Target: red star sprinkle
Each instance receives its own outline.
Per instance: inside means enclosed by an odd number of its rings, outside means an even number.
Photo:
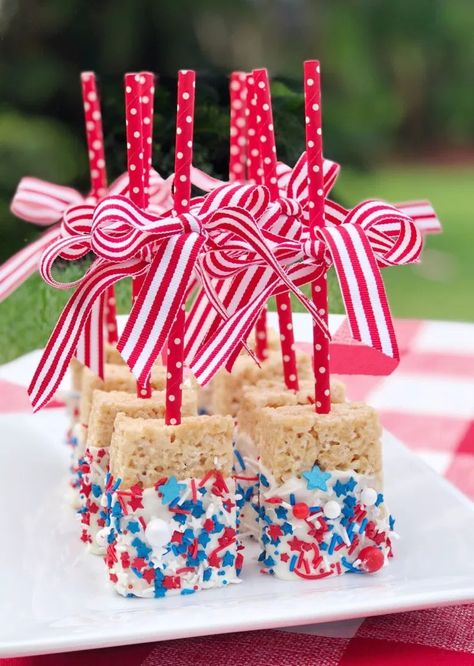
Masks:
[[[89,508],[89,511],[94,514],[98,512],[99,508],[97,504],[93,502],[91,502],[88,508]]]
[[[143,577],[150,585],[155,579],[155,570],[151,568],[149,568],[142,572],[143,573]]]
[[[206,532],[211,532],[213,531],[215,526],[213,520],[209,518],[207,519],[206,519],[203,525],[204,530],[208,531]]]
[[[174,543],[181,544],[183,539],[183,534],[177,531],[174,531],[171,538],[171,542]]]
[[[283,533],[280,527],[281,526],[275,525],[277,524],[272,524],[268,529],[268,533],[273,541],[274,540],[275,540],[282,536]]]
[[[142,502],[142,497],[141,497],[134,495],[128,501],[128,503],[133,512],[140,508],[144,508]]]
[[[131,565],[134,569],[135,568],[140,571],[142,568],[146,566],[146,562],[144,558],[141,558],[137,557],[132,560]]]
[[[179,576],[164,576],[162,583],[162,586],[166,589],[179,589],[181,586],[181,580]]]
[[[113,583],[117,583],[118,579],[117,575],[114,573],[110,573],[109,576],[110,581]]]
[[[289,555],[286,553],[282,553],[280,557],[281,561],[286,563],[287,562],[289,561]]]
[[[91,491],[91,484],[87,484],[83,483],[81,485],[81,493],[84,494],[85,497],[87,497],[90,495]]]
[[[86,531],[87,530],[82,530],[81,537],[80,537],[83,542],[86,543],[91,543],[92,541],[91,537],[90,536]]]
[[[121,555],[121,563],[123,568],[129,568],[130,566],[130,557],[128,553],[126,552],[122,552]]]
[[[297,539],[295,535],[291,540],[288,541],[288,545],[290,546],[291,551],[301,551],[305,544],[302,540]]]

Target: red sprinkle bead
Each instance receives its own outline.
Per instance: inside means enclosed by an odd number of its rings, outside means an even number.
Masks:
[[[300,503],[296,503],[293,507],[293,515],[298,519],[306,519],[310,515],[310,511],[308,506],[307,504],[303,502],[298,502]]]
[[[361,561],[361,566],[363,570],[369,573],[373,573],[381,569],[384,563],[384,557],[383,553],[379,548],[372,546],[367,546],[360,551],[358,557]]]

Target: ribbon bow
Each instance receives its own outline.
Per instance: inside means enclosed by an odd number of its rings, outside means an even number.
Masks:
[[[61,221],[69,208],[82,203],[96,203],[91,196],[84,197],[78,190],[31,177],[24,177],[20,182],[11,203],[11,212],[19,218],[37,225],[50,228],[37,239],[8,259],[0,268],[0,302],[6,298],[30,277],[38,268],[41,256],[48,246],[60,237],[63,232]],[[158,214],[172,207],[172,176],[164,180],[153,168],[150,173],[150,210]],[[103,195],[127,195],[129,184],[128,174],[125,173],[115,180]],[[195,178],[205,183],[204,175],[199,172]]]
[[[263,264],[258,257],[245,257],[240,264],[226,246],[223,253],[207,256],[205,260],[205,274],[214,280],[206,290],[198,295],[188,317],[185,350],[185,357],[200,383],[207,383],[222,364],[230,371],[261,309],[269,297],[285,291],[285,284],[270,266]],[[258,219],[258,225],[283,269],[288,270],[287,275],[292,284],[298,287],[321,276],[322,266],[315,266],[310,262],[302,262],[304,256],[299,245],[293,244],[299,242],[304,229],[301,222],[306,210],[308,197],[306,170],[306,156],[304,152],[293,169],[282,163],[278,163],[277,170],[279,197],[266,208]],[[341,167],[329,160],[323,160],[324,194],[328,194],[336,179]],[[323,319],[313,314],[314,319],[324,335],[329,335]],[[214,301],[219,298],[223,305],[223,313],[216,308],[212,298],[211,284],[215,293]],[[301,263],[289,267],[297,261]]]
[[[277,261],[256,220],[265,212],[269,204],[268,190],[264,186],[230,184],[218,188],[206,197],[202,204],[192,206],[190,216],[200,222],[205,239],[191,259],[185,258],[186,272],[182,267],[184,252],[164,257],[156,253],[147,272],[141,292],[133,307],[123,334],[118,343],[118,348],[139,382],[144,382],[150,373],[151,367],[168,337],[169,330],[177,312],[184,302],[193,269],[202,285],[204,294],[220,318],[228,319],[229,315],[214,288],[212,281],[217,269],[226,280],[235,273],[245,272],[254,265],[262,265],[287,290],[291,290],[317,321],[324,326],[314,305],[298,288]],[[238,312],[240,317],[245,318],[252,303],[243,303]],[[234,331],[226,343],[227,347],[232,339],[241,340],[237,326],[237,335]],[[226,360],[224,356],[216,361],[221,364]]]
[[[266,239],[272,243],[274,255],[287,269],[287,276],[298,286],[316,280],[332,263],[335,267],[353,338],[398,361],[399,354],[389,307],[380,271],[381,267],[412,263],[418,261],[422,248],[422,235],[414,220],[399,208],[380,201],[363,202],[350,211],[326,198],[325,205],[326,228],[318,229],[316,242],[310,240],[305,211],[310,203],[307,198],[305,156],[301,156],[294,174],[280,167],[280,176],[287,183],[280,181],[293,198],[281,198],[285,205],[298,197],[301,213],[298,219],[281,221],[283,206],[279,203],[281,217],[267,210],[259,221]],[[219,355],[225,356],[226,367],[229,371],[241,347],[237,340],[239,334],[244,339],[254,324],[267,298],[280,292],[283,285],[265,269],[260,268],[261,273],[255,273],[255,279],[266,284],[246,307],[246,319],[238,311],[218,327],[214,327],[204,344],[200,342],[199,355],[195,344],[190,346],[187,359],[199,383],[205,384],[210,380],[223,362]],[[248,277],[240,275],[230,289],[229,283],[221,285],[234,297]],[[332,184],[337,174],[337,169],[331,169]],[[195,310],[202,314],[202,303]],[[215,269],[214,277],[223,276]],[[325,182],[325,194],[330,189]],[[320,326],[324,335],[329,334]]]
[[[166,264],[173,275],[172,288],[176,289],[176,298],[173,304],[167,303],[171,313],[176,313],[177,302],[182,296],[181,286],[188,281],[198,251],[204,239],[199,221],[192,215],[160,216],[141,210],[124,196],[111,196],[103,199],[97,206],[86,204],[71,207],[65,214],[64,235],[49,246],[41,257],[40,270],[43,279],[53,287],[65,289],[72,288],[76,289],[63,310],[43,353],[40,363],[29,387],[33,408],[37,410],[46,404],[54,394],[67,368],[77,346],[79,338],[94,305],[109,287],[125,277],[134,277],[140,275],[154,265],[150,263],[151,254],[162,269]],[[58,282],[52,275],[54,260],[60,256],[69,260],[78,259],[92,250],[96,253],[96,258],[85,274],[75,281],[64,283]],[[158,279],[165,277],[158,272]]]

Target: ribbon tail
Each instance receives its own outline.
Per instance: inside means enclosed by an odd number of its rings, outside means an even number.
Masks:
[[[41,257],[45,249],[54,241],[59,237],[59,229],[56,227],[45,232],[36,240],[15,254],[0,266],[0,303],[4,300],[31,276],[38,270]]]
[[[97,262],[92,265],[79,287],[70,298],[62,312],[45,348],[28,390],[32,406],[35,412],[45,406],[52,398],[57,390],[78,345],[79,339],[93,308],[94,304],[110,286],[125,277],[136,275],[143,271],[146,266],[143,261],[133,260],[113,265]]]
[[[199,251],[204,241],[204,237],[194,232],[177,236],[173,236],[161,244],[148,270],[140,293],[133,306],[124,331],[118,342],[117,348],[140,384],[144,385],[150,375],[151,369],[166,341],[179,309],[184,305],[184,299],[189,283],[192,278]]]
[[[104,377],[104,329],[103,325],[104,319],[104,306],[105,296],[101,295],[93,304],[89,316],[81,333],[76,350],[75,356],[81,363],[87,367],[102,380]]]
[[[240,348],[242,339],[255,322],[263,306],[270,296],[272,289],[270,285],[255,297],[245,307],[238,310],[222,324],[219,329],[200,352],[192,360],[190,367],[198,383],[203,386],[209,383],[221,367],[225,366],[233,356],[235,350]]]
[[[435,233],[441,233],[443,230],[442,225],[432,205],[429,201],[423,200],[421,201],[413,201],[394,204],[396,208],[413,220],[416,226],[422,234]]]
[[[355,224],[344,224],[337,227],[327,227],[318,231],[326,242],[333,261],[340,286],[352,336],[358,341],[377,350],[382,354],[399,362],[399,352],[389,306],[379,267],[369,242],[363,230]]]

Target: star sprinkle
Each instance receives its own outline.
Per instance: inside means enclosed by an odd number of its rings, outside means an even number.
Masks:
[[[303,472],[302,476],[307,480],[307,487],[310,491],[317,488],[324,491],[327,491],[327,486],[326,481],[331,477],[330,473],[323,472],[317,465],[314,465],[310,471]]]
[[[168,481],[160,486],[160,491],[162,494],[162,500],[164,504],[170,504],[174,500],[179,498],[182,491],[186,488],[186,484],[182,483],[178,483],[175,476],[171,476]]]

